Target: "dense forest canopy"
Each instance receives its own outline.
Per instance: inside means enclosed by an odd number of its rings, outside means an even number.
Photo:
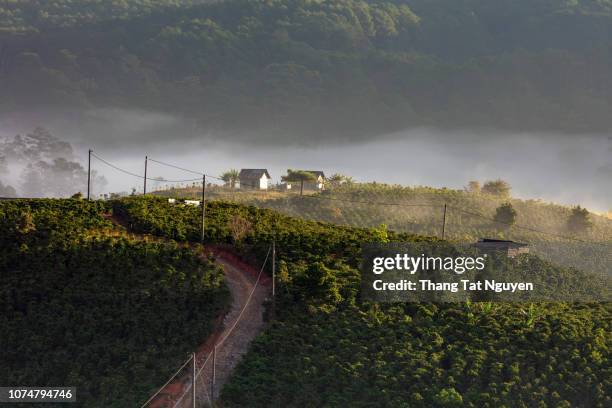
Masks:
[[[380,1],[232,0],[212,3],[169,1],[107,1],[0,1],[0,85],[7,96],[0,103],[3,112],[53,107],[112,106],[172,111],[200,119],[204,126],[225,130],[286,129],[313,134],[323,132],[368,133],[421,125],[463,127],[470,126],[581,131],[601,131],[611,129],[609,113],[612,109],[612,3],[608,0],[492,0],[390,0]]]

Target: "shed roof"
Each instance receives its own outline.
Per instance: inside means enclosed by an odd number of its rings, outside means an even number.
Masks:
[[[315,174],[317,177],[322,176],[320,177],[325,178],[324,172],[323,171],[315,170],[304,170],[306,171]]]
[[[266,178],[271,178],[270,174],[268,173],[267,169],[241,169],[239,176],[240,179],[260,179],[264,174],[268,177]]]
[[[517,242],[510,240],[491,239],[487,238],[484,238],[479,240],[476,244],[478,246],[497,247],[502,248],[515,247],[525,247],[529,244]]]

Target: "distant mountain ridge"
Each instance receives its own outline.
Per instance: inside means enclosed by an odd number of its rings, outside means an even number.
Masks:
[[[137,108],[175,112],[199,119],[203,128],[234,132],[277,132],[295,137],[337,134],[355,135],[389,131],[416,126],[435,126],[453,128],[487,127],[578,132],[604,132],[612,129],[612,16],[611,0],[594,1],[536,0],[496,1],[472,0],[396,0],[372,1],[348,0],[313,2],[302,0],[230,0],[202,5],[192,1],[144,0],[111,3],[71,0],[31,1],[0,4],[0,91],[9,97],[0,101],[0,112],[41,109],[102,107]]]

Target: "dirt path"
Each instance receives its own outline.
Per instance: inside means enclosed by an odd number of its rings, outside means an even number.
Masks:
[[[240,269],[229,260],[218,256],[217,261],[224,266],[226,281],[232,296],[232,305],[223,322],[223,330],[218,338],[216,350],[215,394],[213,398],[217,398],[221,389],[229,379],[233,370],[247,350],[250,343],[264,328],[263,313],[263,303],[269,293],[269,287],[263,280],[254,290],[255,278],[247,272]],[[213,365],[209,363],[210,367],[206,367],[203,373],[210,379]],[[252,295],[245,309],[245,305],[252,292]]]
[[[229,250],[207,245],[205,251],[214,253],[216,262],[223,265],[226,283],[231,294],[232,301],[229,309],[224,316],[219,316],[216,323],[216,328],[208,338],[203,340],[196,353],[197,370],[196,393],[196,406],[201,407],[208,406],[217,399],[223,386],[227,383],[233,370],[247,351],[250,343],[264,328],[263,316],[265,299],[269,296],[271,284],[268,276],[262,273],[258,282],[259,270],[244,262]],[[193,402],[190,389],[192,378],[190,367],[188,367],[176,377],[146,406],[150,408],[193,407]],[[108,215],[108,219],[120,228],[129,231],[129,227],[118,217]],[[149,241],[161,238],[148,235],[128,232],[132,237]],[[211,393],[212,387],[213,360],[212,356],[213,346],[216,350],[214,361],[215,371],[214,398]],[[202,249],[198,244],[194,244],[194,250]]]
[[[217,262],[223,266],[226,281],[232,297],[232,302],[229,310],[217,323],[218,328],[201,344],[196,353],[197,368],[198,372],[196,384],[196,407],[210,406],[218,397],[222,388],[229,380],[232,372],[242,357],[248,351],[249,343],[264,329],[263,312],[263,303],[270,291],[270,282],[268,276],[262,275],[256,286],[258,271],[246,264],[229,252],[212,248],[206,248],[215,254]],[[162,391],[147,407],[154,408],[191,408],[193,405],[190,387],[192,376],[189,369],[166,386]],[[216,345],[214,398],[212,396],[213,359],[212,354],[214,344]]]

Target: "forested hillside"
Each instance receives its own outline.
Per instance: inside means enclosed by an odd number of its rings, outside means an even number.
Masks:
[[[580,131],[606,131],[612,127],[608,113],[612,110],[612,3],[608,0],[391,0],[377,1],[355,0],[319,1],[297,0],[226,0],[213,3],[171,0],[112,2],[72,0],[33,1],[0,1],[0,92],[11,97],[0,100],[1,111],[95,107],[141,108],[179,113],[200,120],[201,126],[219,130],[263,130],[297,134],[321,135],[329,132],[361,135],[421,125],[460,127],[487,126],[516,129],[538,129]]]
[[[208,203],[205,243],[230,247],[244,258],[260,264],[274,239],[277,248],[276,303],[267,311],[270,324],[245,357],[221,395],[223,406],[351,406],[584,407],[607,407],[610,403],[611,348],[610,303],[494,303],[490,302],[378,304],[361,297],[359,267],[362,244],[370,242],[437,242],[437,238],[395,232],[382,228],[357,228],[292,218],[274,211],[224,202]],[[200,240],[201,208],[168,204],[164,198],[134,197],[105,203],[80,200],[17,200],[0,202],[0,270],[4,278],[0,285],[0,307],[7,312],[0,319],[0,340],[6,352],[1,355],[0,381],[9,384],[69,384],[77,387],[80,406],[138,406],[210,331],[210,323],[228,300],[219,269],[184,243]],[[608,286],[574,269],[561,268],[532,255],[524,255],[520,266],[547,279],[571,278],[581,283],[577,290],[606,293]],[[112,217],[137,232],[155,234],[158,238],[136,239],[108,220]]]
[[[148,242],[132,238],[115,228],[103,215],[109,211],[104,203],[88,203],[82,200],[25,200],[0,202],[0,343],[0,384],[27,386],[72,386],[77,388],[77,407],[139,407],[211,332],[213,321],[229,301],[221,269],[212,260],[201,257],[189,248],[172,242]]]
[[[277,297],[271,324],[250,350],[231,381],[222,391],[222,404],[231,407],[305,406],[472,407],[604,407],[610,404],[610,311],[610,304],[563,303],[515,304],[489,302],[442,304],[381,304],[366,302],[359,294],[361,244],[365,242],[412,241],[433,241],[437,239],[397,233],[384,230],[344,227],[292,218],[271,211],[214,201],[207,206],[206,242],[231,244],[245,255],[263,259],[271,239],[276,240],[278,253]],[[163,199],[137,197],[115,202],[114,207],[135,229],[180,239],[199,239],[200,208],[167,204]],[[574,270],[557,267],[528,255],[524,260],[543,276],[558,277],[563,273],[577,274]],[[595,283],[583,278],[587,286]]]

